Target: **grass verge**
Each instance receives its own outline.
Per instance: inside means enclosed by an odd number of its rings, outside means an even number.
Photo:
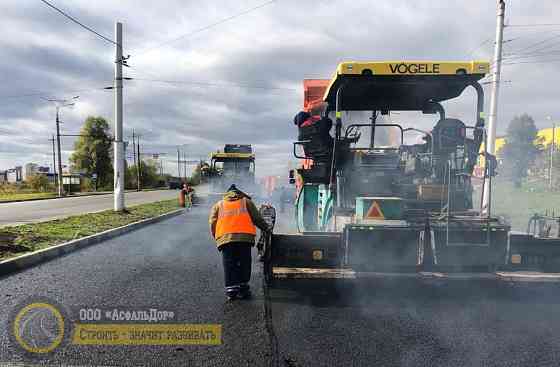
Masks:
[[[0,193],[0,202],[19,200],[28,200],[37,199],[50,198],[54,198],[58,195],[54,192],[45,192],[41,193]]]
[[[27,252],[34,251],[72,240],[84,237],[145,219],[151,218],[178,209],[177,200],[167,200],[130,207],[126,213],[117,213],[111,210],[95,213],[86,214],[39,223],[5,227],[0,228],[0,260],[4,260]]]
[[[496,180],[493,184],[492,195],[492,214],[503,216],[510,222],[513,230],[525,231],[530,217],[535,213],[539,214],[552,213],[553,210],[556,215],[560,215],[560,192],[554,192],[538,191],[532,187],[527,185],[520,188],[516,188],[509,182],[500,180]]]

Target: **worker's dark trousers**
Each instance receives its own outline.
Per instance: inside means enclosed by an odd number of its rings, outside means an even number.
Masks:
[[[251,269],[252,261],[251,254],[252,244],[241,242],[232,242],[221,247],[225,280],[225,290],[228,295],[234,295],[240,292],[246,292],[249,288],[249,283],[251,275]]]

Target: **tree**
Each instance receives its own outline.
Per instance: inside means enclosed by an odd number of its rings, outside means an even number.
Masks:
[[[159,168],[157,162],[150,160],[146,162],[142,161],[140,163],[140,180],[142,188],[150,188],[157,187],[164,178],[158,174]],[[137,177],[136,172],[137,169],[135,165],[132,165],[127,168],[126,172],[125,181],[125,187],[132,189],[137,188]]]
[[[537,137],[537,130],[534,120],[527,114],[514,117],[507,129],[507,135],[505,139],[505,144],[502,150],[502,154],[504,162],[504,173],[512,179],[514,186],[519,187],[523,178],[527,177],[527,171],[534,162],[542,146],[542,142]]]
[[[49,187],[49,181],[47,177],[45,175],[41,174],[34,174],[27,178],[27,182],[31,188],[35,191],[47,191]]]
[[[202,162],[197,164],[192,174],[188,180],[187,180],[190,185],[195,186],[201,184],[202,180],[202,175],[203,167],[208,167],[205,169],[209,169],[208,165]]]
[[[86,119],[80,132],[80,136],[74,145],[74,152],[70,158],[73,170],[79,171],[87,176],[92,177],[96,174],[95,187],[103,187],[112,186],[113,177],[112,156],[112,138],[110,134],[109,125],[103,117],[97,117],[91,116]]]

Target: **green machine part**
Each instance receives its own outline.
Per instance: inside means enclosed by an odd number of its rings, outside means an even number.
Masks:
[[[299,193],[296,205],[297,215],[297,223],[299,231],[303,232],[310,231],[316,231],[318,227],[318,202],[319,198],[318,191],[318,185],[310,184],[305,184]]]
[[[319,185],[319,206],[318,210],[319,214],[319,230],[324,231],[326,230],[331,218],[332,218],[333,214],[334,197],[332,193],[329,189],[327,185]]]

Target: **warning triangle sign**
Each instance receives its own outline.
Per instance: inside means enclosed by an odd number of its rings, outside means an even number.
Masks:
[[[368,211],[366,215],[366,218],[371,219],[385,219],[385,218],[382,212],[378,203],[374,200]]]

